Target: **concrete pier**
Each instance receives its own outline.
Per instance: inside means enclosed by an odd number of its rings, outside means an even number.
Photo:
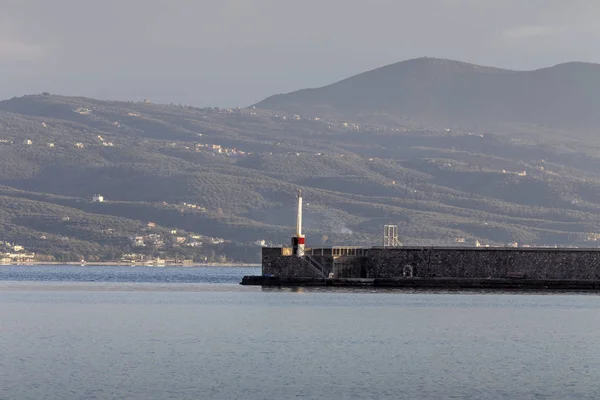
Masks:
[[[600,279],[600,249],[519,248],[409,247],[377,248],[335,247],[331,248],[306,248],[306,257],[293,257],[287,248],[263,248],[262,259],[262,277],[245,277],[242,284],[289,286],[307,285],[312,286],[360,286],[441,288],[552,289],[595,290]]]
[[[522,291],[526,290],[545,291],[600,291],[600,281],[594,280],[553,280],[515,279],[508,278],[502,279],[456,278],[335,278],[285,278],[262,276],[244,276],[241,285],[255,285],[277,287],[355,287],[391,288],[436,289],[442,290],[465,289],[510,290]]]

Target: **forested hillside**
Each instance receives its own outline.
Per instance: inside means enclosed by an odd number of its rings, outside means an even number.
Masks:
[[[295,191],[302,188],[305,201],[305,229],[308,245],[380,245],[383,224],[398,224],[402,242],[415,245],[474,245],[477,239],[481,244],[558,245],[595,246],[600,233],[600,173],[599,142],[571,131],[563,137],[560,131],[541,129],[525,134],[508,130],[474,130],[422,128],[387,121],[363,123],[353,119],[258,109],[202,109],[178,105],[157,105],[146,102],[115,102],[40,94],[0,102],[0,240],[23,244],[28,250],[60,259],[117,259],[126,253],[145,253],[204,261],[257,261],[261,243],[287,244],[295,222]],[[95,193],[104,196],[105,202],[91,202]]]

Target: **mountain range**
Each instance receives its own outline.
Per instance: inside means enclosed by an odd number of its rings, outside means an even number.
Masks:
[[[310,89],[271,97],[245,109],[198,108],[185,105],[106,101],[49,94],[29,95],[0,102],[0,241],[21,244],[28,250],[55,260],[112,259],[133,253],[206,260],[259,261],[260,245],[287,244],[295,228],[295,190],[303,190],[306,205],[304,229],[308,246],[357,245],[380,245],[384,224],[398,224],[402,242],[414,245],[550,245],[594,246],[600,238],[600,142],[594,134],[598,120],[600,65],[571,63],[529,72],[510,71],[445,60],[422,58],[383,67],[319,89]],[[104,195],[105,202],[93,202],[94,195]]]
[[[300,90],[292,93],[272,96],[256,104],[257,108],[306,113],[312,115],[333,115],[346,118],[360,116],[371,120],[386,117],[391,121],[418,126],[450,126],[463,129],[492,129],[527,130],[538,128],[594,132],[600,122],[600,64],[572,62],[532,71],[516,71],[475,65],[457,61],[431,58],[420,58],[390,65],[360,74],[321,88]]]

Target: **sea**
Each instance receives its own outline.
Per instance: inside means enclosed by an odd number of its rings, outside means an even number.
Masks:
[[[268,288],[239,286],[242,276],[260,274],[260,268],[224,267],[165,267],[53,266],[0,266],[0,399],[427,399],[600,399],[600,296],[577,293],[430,292],[406,290]]]

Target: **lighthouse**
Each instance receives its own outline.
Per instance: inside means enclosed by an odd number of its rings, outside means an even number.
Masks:
[[[302,233],[302,195],[301,190],[298,190],[297,201],[297,211],[296,228],[296,232],[294,237],[292,237],[292,251],[293,255],[301,257],[305,255],[305,237]]]

